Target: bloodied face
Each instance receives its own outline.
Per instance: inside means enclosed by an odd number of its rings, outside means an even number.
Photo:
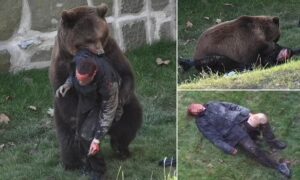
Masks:
[[[200,114],[201,113],[206,109],[204,105],[197,103],[192,103],[188,108],[188,114],[192,116],[196,116]]]

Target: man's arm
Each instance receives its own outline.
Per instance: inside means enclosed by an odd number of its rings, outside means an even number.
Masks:
[[[103,98],[100,111],[99,114],[99,118],[98,123],[96,128],[96,132],[93,140],[90,146],[90,147],[88,155],[94,155],[98,152],[100,151],[100,141],[104,138],[108,131],[115,117],[116,110],[118,105],[118,101],[119,86],[117,82],[112,82],[111,86],[109,89],[105,89],[105,87],[101,87],[104,88],[104,92],[100,90],[100,93],[103,92]]]
[[[218,131],[207,122],[205,121],[207,120],[203,120],[198,122],[197,121],[197,126],[200,132],[211,142],[217,147],[222,150],[226,153],[231,154],[235,154],[233,153],[237,150],[236,149],[224,141],[222,137]]]
[[[240,114],[247,115],[251,112],[250,111],[248,108],[232,103],[225,102],[221,102],[221,104],[228,108],[230,110],[235,111],[239,111],[242,113]]]
[[[107,133],[115,117],[115,113],[118,105],[118,102],[119,86],[117,82],[112,82],[112,83],[107,96],[103,99],[99,115],[99,119],[97,127],[95,137],[93,138],[100,140],[104,138],[104,137]]]

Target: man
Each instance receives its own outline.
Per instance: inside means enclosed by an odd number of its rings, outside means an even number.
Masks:
[[[60,96],[64,97],[70,88],[74,87],[79,97],[77,112],[77,134],[80,146],[80,150],[86,165],[94,171],[96,177],[101,175],[96,173],[102,172],[105,167],[103,158],[97,154],[100,150],[100,144],[101,142],[108,132],[113,122],[119,120],[123,112],[123,107],[119,101],[119,88],[121,79],[117,73],[108,63],[104,55],[97,55],[85,49],[79,51],[74,58],[75,68],[74,70],[64,84],[59,87],[56,92],[56,97]]]
[[[255,141],[262,132],[263,137],[270,146],[277,149],[283,149],[288,145],[276,139],[273,133],[266,115],[262,113],[252,114],[249,109],[232,103],[224,102],[210,102],[206,104],[199,104],[193,103],[188,108],[187,114],[196,118],[196,124],[198,128],[207,139],[211,141],[214,145],[222,150],[226,153],[234,155],[238,153],[236,146],[239,145],[258,160],[261,164],[275,169],[287,177],[291,177],[291,172],[286,162],[280,163],[270,157],[255,144],[254,139]]]
[[[211,56],[206,56],[202,59],[200,60],[196,60],[184,59],[180,58],[178,63],[182,67],[184,71],[188,71],[191,67],[195,66],[195,68],[201,71],[202,70],[209,72],[213,72],[226,73],[232,71],[243,71],[247,69],[252,69],[253,64],[251,64],[247,66],[244,64],[239,63],[225,56],[219,55],[209,55]],[[268,54],[260,54],[256,63],[254,64],[264,67],[268,67],[276,65],[285,63],[295,55],[299,55],[300,53],[300,49],[293,49],[285,47],[283,47],[275,43],[275,47],[273,51]]]

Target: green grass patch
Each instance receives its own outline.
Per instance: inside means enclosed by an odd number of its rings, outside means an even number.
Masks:
[[[214,89],[223,89],[221,88],[228,89],[299,89],[300,85],[299,77],[300,77],[300,61],[292,61],[292,62],[271,68],[266,69],[260,68],[256,68],[256,70],[241,73],[237,73],[236,75],[226,77],[222,75],[212,74],[206,74],[203,79],[203,74],[193,78],[192,80],[186,82],[179,85],[179,89],[207,89],[205,88]]]
[[[221,19],[222,21],[226,21],[234,19],[242,15],[263,15],[278,16],[280,19],[281,33],[281,38],[279,42],[280,45],[292,48],[299,48],[300,35],[299,37],[300,28],[297,27],[300,15],[300,1],[294,0],[281,1],[279,0],[229,0],[207,1],[181,0],[178,3],[178,53],[179,57],[188,58],[192,58],[194,54],[198,39],[202,33],[208,28],[216,24],[216,19]],[[198,72],[194,69],[186,73],[182,73],[180,68],[179,70],[178,77],[178,83],[183,84],[188,83],[200,77]],[[193,28],[187,28],[185,23],[189,21],[193,24]],[[275,83],[268,86],[274,86],[271,88],[277,88]],[[284,81],[288,81],[292,78],[284,79]],[[208,20],[203,17],[209,17],[209,20]]]
[[[193,102],[205,103],[212,100],[232,102],[249,108],[254,112],[262,112],[267,114],[278,138],[284,140],[288,143],[288,147],[281,151],[273,152],[271,155],[277,159],[282,158],[289,159],[292,163],[293,179],[298,179],[300,176],[300,117],[299,108],[300,92],[262,92],[220,91],[216,92],[208,91],[200,92],[178,92],[178,152],[179,156],[178,175],[178,179],[183,180],[192,180],[196,179],[211,180],[216,180],[220,179],[229,180],[235,179],[238,180],[242,179],[249,180],[261,179],[268,180],[281,179],[284,177],[272,169],[264,167],[247,155],[243,151],[239,151],[236,156],[227,155],[213,145],[199,132],[193,119],[187,119],[186,114],[186,110],[188,105]],[[265,150],[270,151],[267,146],[262,146]]]
[[[1,85],[0,92],[0,113],[4,113],[10,117],[9,124],[0,124],[0,145],[5,145],[0,151],[0,179],[88,179],[88,177],[80,174],[80,171],[64,171],[59,158],[58,144],[55,133],[54,119],[47,115],[47,109],[53,106],[53,97],[48,78],[48,69],[41,70],[32,70],[15,74],[0,74],[0,81]],[[144,109],[144,123],[136,138],[130,146],[132,153],[132,157],[124,161],[117,159],[110,147],[109,143],[109,138],[107,138],[102,146],[103,153],[106,158],[109,179],[116,179],[119,171],[119,179],[122,179],[122,173],[125,179],[164,179],[164,172],[163,168],[158,166],[158,161],[162,159],[166,156],[176,156],[176,61],[175,52],[176,46],[174,42],[161,42],[150,46],[146,46],[126,53],[133,66],[136,76],[137,93]],[[164,59],[170,59],[171,63],[167,66],[157,66],[155,61],[157,57]],[[31,110],[27,107],[31,105],[37,107],[36,111]]]

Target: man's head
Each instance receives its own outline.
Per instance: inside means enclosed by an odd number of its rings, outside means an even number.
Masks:
[[[189,116],[197,116],[201,113],[206,109],[204,106],[204,105],[197,103],[193,103],[191,104],[190,104],[188,108],[187,113]]]
[[[92,82],[97,72],[97,66],[94,60],[89,58],[84,60],[83,60],[79,62],[76,66],[76,77],[80,85],[83,86],[87,85]]]

